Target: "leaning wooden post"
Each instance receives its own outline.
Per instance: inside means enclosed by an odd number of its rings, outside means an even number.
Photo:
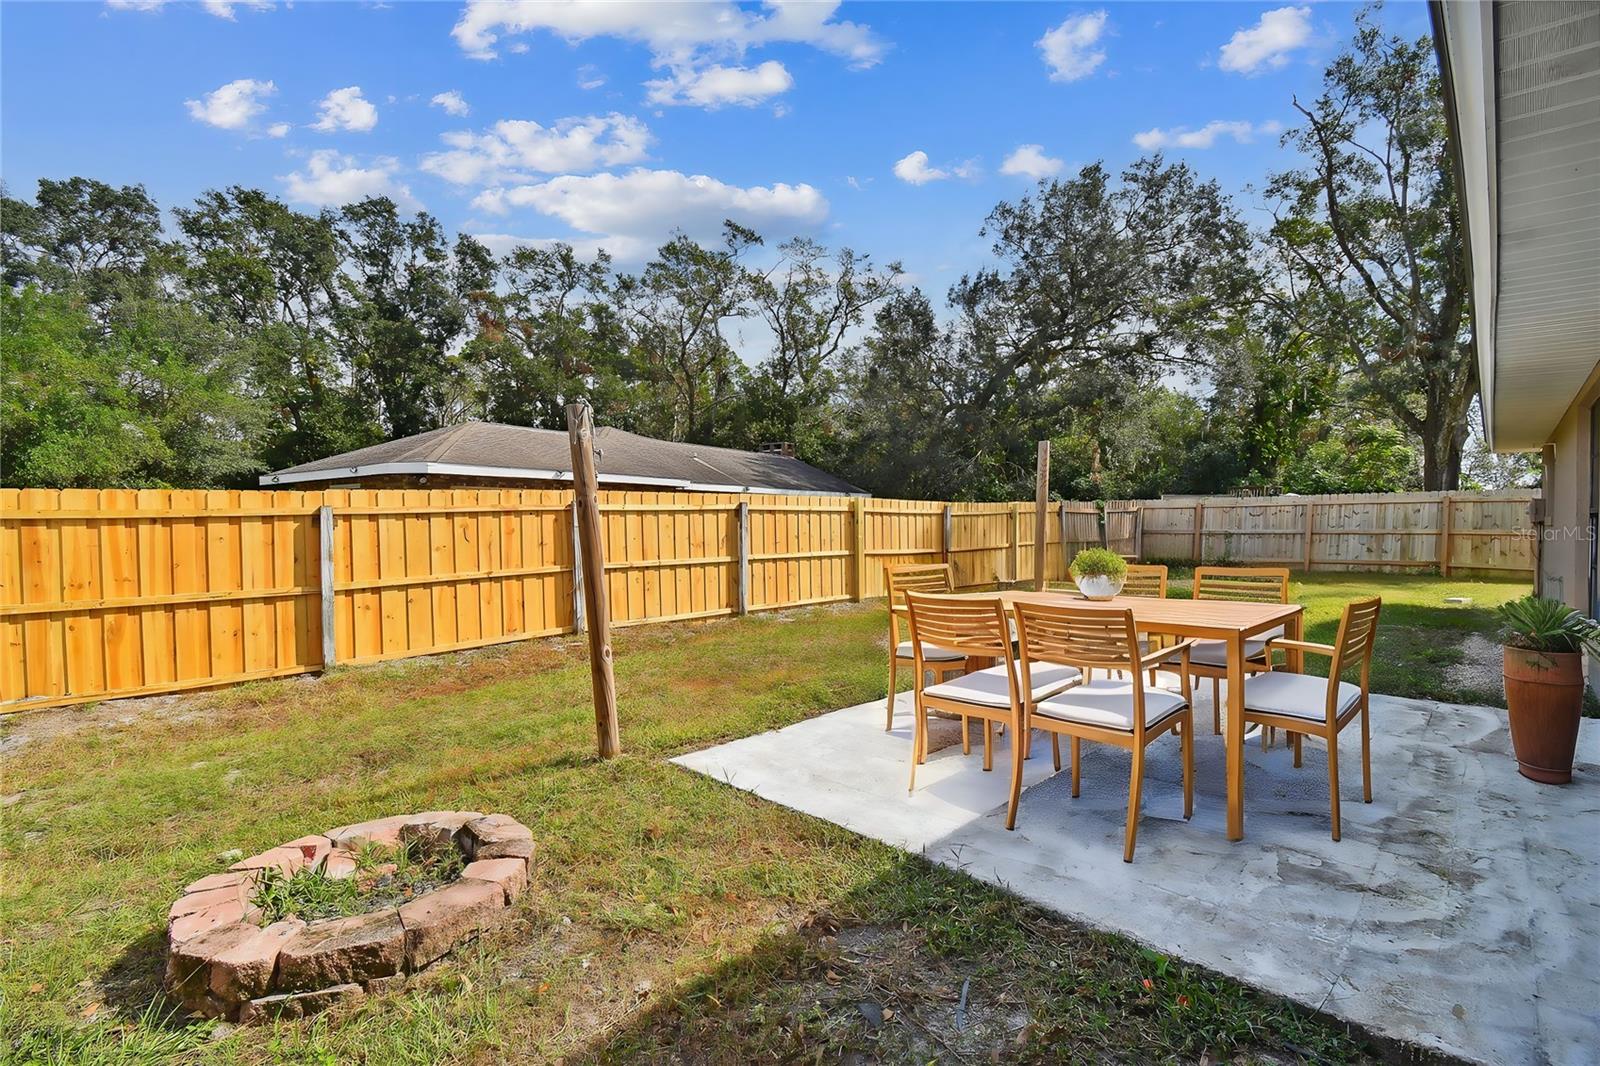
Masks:
[[[953,550],[953,506],[947,503],[943,506],[942,519],[942,560],[947,566],[952,562]]]
[[[1050,467],[1050,441],[1038,441],[1036,470],[1034,575],[1034,587],[1037,592],[1047,588],[1046,569],[1048,520],[1047,519]],[[1066,552],[1064,543],[1061,551]]]
[[[324,505],[319,508],[321,611],[321,627],[323,670],[331,668],[336,663],[334,536],[334,511],[332,506]]]
[[[750,551],[749,503],[741,500],[736,507],[737,571],[737,592],[736,611],[738,615],[746,615],[749,611],[750,572]]]
[[[598,753],[605,760],[620,753],[620,742],[612,651],[609,635],[609,612],[604,576],[604,552],[601,536],[591,410],[587,402],[581,400],[566,407],[578,528],[596,724]]]
[[[1142,563],[1143,559],[1142,539],[1143,535],[1143,518],[1144,508],[1141,503],[1135,510],[1134,552],[1135,560]]]
[[[1203,563],[1203,535],[1204,513],[1204,503],[1202,499],[1195,504],[1193,520],[1193,541],[1192,550],[1193,560],[1196,565]]]

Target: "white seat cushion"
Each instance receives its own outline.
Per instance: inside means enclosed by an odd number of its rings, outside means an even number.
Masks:
[[[1297,717],[1316,722],[1326,722],[1327,678],[1278,670],[1252,675],[1245,680],[1243,697],[1246,710]],[[1360,687],[1347,682],[1339,682],[1337,713],[1342,715],[1360,699]]]
[[[1008,708],[1012,699],[1007,665],[1001,664],[994,667],[976,671],[925,689],[924,695],[993,707]],[[1081,676],[1079,670],[1069,666],[1039,663],[1032,668],[1031,677],[1034,686],[1032,698],[1036,701],[1052,695],[1077,682]],[[1018,681],[1022,680],[1018,666]]]
[[[1227,665],[1227,643],[1219,640],[1198,640],[1190,647],[1190,658],[1191,664],[1225,669]],[[1243,642],[1244,659],[1258,658],[1264,653],[1266,640],[1251,638]],[[1174,653],[1164,661],[1169,664],[1179,663],[1181,657],[1181,653]]]
[[[1037,704],[1036,713],[1042,716],[1088,725],[1133,732],[1134,700],[1132,681],[1122,680],[1096,680],[1069,689]],[[1182,710],[1186,705],[1182,696],[1165,690],[1146,687],[1144,705],[1146,729],[1154,726]]]
[[[946,661],[963,660],[967,658],[966,653],[945,648],[932,644],[924,642],[922,648],[922,654],[924,661]],[[902,641],[896,646],[896,658],[909,660],[914,657],[913,645],[911,641]]]

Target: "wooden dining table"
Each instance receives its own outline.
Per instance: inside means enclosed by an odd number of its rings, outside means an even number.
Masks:
[[[965,593],[972,598],[998,598],[1008,607],[1019,602],[1100,606],[1131,611],[1135,627],[1140,634],[1223,641],[1227,648],[1227,711],[1224,729],[1226,753],[1227,837],[1231,840],[1243,839],[1244,773],[1244,716],[1245,642],[1282,626],[1287,639],[1302,639],[1303,609],[1299,604],[1267,604],[1220,600],[1202,600],[1120,596],[1105,600],[1089,601],[1074,591],[1012,591]],[[1301,651],[1286,650],[1288,669],[1299,671],[1303,666]]]

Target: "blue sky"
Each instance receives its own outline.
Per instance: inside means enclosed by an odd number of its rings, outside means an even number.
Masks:
[[[504,248],[514,238],[608,246],[627,267],[678,225],[704,239],[729,215],[776,240],[800,232],[902,263],[934,299],[987,253],[977,229],[994,202],[1022,194],[1040,177],[1102,159],[1117,168],[1157,145],[1237,192],[1290,161],[1273,131],[1292,122],[1291,96],[1315,94],[1324,63],[1350,32],[1357,7],[1345,4],[1157,3],[564,4],[530,3],[195,3],[116,0],[110,3],[5,3],[0,9],[0,171],[12,195],[29,196],[38,177],[92,176],[112,183],[143,183],[167,209],[208,189],[235,183],[261,186],[308,210],[381,191]],[[1386,9],[1385,22],[1412,36],[1428,32],[1425,6],[1405,2]]]

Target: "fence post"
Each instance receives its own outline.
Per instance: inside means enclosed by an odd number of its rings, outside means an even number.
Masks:
[[[749,611],[749,589],[750,585],[749,570],[749,505],[747,501],[740,501],[736,507],[738,559],[737,588],[737,614],[746,615]]]
[[[1139,505],[1135,510],[1134,549],[1135,560],[1139,562],[1143,561],[1142,541],[1143,527],[1143,506]]]
[[[1448,578],[1450,574],[1452,544],[1451,537],[1453,529],[1453,498],[1447,494],[1440,500],[1441,514],[1441,533],[1439,539],[1439,564],[1441,577]]]
[[[854,574],[853,600],[860,603],[865,596],[866,562],[866,499],[858,496],[852,499],[853,552]]]
[[[1203,539],[1204,501],[1196,501],[1193,524],[1193,543],[1192,550],[1193,560],[1196,565],[1203,563]]]
[[[1059,521],[1062,550],[1062,580],[1066,580],[1070,575],[1071,555],[1068,549],[1068,509],[1066,501],[1062,501],[1059,510]]]
[[[577,496],[575,492],[570,509],[570,537],[572,553],[573,604],[572,608],[574,632],[583,632],[586,627],[586,605],[583,584],[583,559],[579,537]]]
[[[318,509],[320,547],[321,626],[323,669],[327,670],[336,663],[334,537],[334,511],[332,506],[324,505]]]
[[[1046,571],[1047,549],[1047,520],[1050,462],[1050,441],[1044,440],[1037,443],[1035,511],[1035,534],[1033,583],[1036,591],[1043,591],[1047,584]]]
[[[1109,529],[1110,509],[1108,504],[1103,502],[1097,505],[1097,513],[1100,544],[1102,548],[1109,549],[1110,542]]]
[[[1304,565],[1307,572],[1311,572],[1313,565],[1313,542],[1315,522],[1315,514],[1316,504],[1309,501],[1305,504],[1305,524]]]
[[[953,505],[946,503],[943,508],[942,521],[942,553],[943,562],[947,565],[952,564],[953,546]]]
[[[1010,582],[1014,584],[1020,581],[1020,547],[1022,504],[1014,502],[1011,506],[1010,557]]]

